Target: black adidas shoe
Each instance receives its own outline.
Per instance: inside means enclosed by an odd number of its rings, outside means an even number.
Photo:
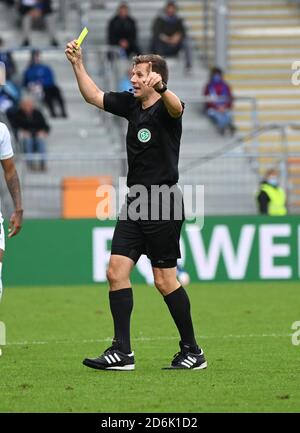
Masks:
[[[195,349],[193,349],[189,346],[187,346],[180,342],[180,347],[181,351],[174,355],[174,357],[170,367],[162,368],[167,370],[176,369],[205,369],[207,366],[207,364],[202,348],[199,353],[194,353]]]
[[[92,358],[94,359],[87,358],[83,360],[83,364],[88,367],[96,369],[105,370],[123,370],[127,371],[135,369],[134,358],[134,353],[125,354],[112,346],[106,349],[104,353],[97,358]]]

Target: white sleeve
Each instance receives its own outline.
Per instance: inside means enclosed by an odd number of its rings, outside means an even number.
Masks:
[[[10,158],[13,156],[13,149],[12,149],[10,133],[7,127],[4,123],[0,123],[0,160],[2,160]]]

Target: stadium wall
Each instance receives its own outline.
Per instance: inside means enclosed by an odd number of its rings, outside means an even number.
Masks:
[[[192,282],[203,281],[220,281],[243,280],[249,281],[270,280],[300,280],[300,220],[298,216],[278,217],[242,216],[224,217],[206,217],[202,231],[197,224],[186,223],[182,232],[181,246],[183,255],[182,263],[189,274]],[[79,220],[26,220],[21,233],[15,238],[7,239],[3,275],[5,286],[22,285],[85,284],[105,282],[105,271],[109,256],[110,244],[115,222],[84,219]],[[152,282],[151,268],[148,259],[143,256],[138,263],[132,277],[133,282]]]

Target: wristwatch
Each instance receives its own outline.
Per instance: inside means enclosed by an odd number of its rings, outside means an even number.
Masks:
[[[158,90],[156,90],[157,93],[162,94],[167,90],[167,86],[166,83],[162,82],[162,88]]]

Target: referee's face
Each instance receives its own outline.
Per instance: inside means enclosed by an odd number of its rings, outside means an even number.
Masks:
[[[133,66],[131,77],[131,83],[133,87],[135,97],[141,99],[146,99],[154,92],[155,92],[153,88],[150,87],[145,85],[145,81],[147,78],[149,74],[149,64],[147,63],[143,63],[139,64]]]

